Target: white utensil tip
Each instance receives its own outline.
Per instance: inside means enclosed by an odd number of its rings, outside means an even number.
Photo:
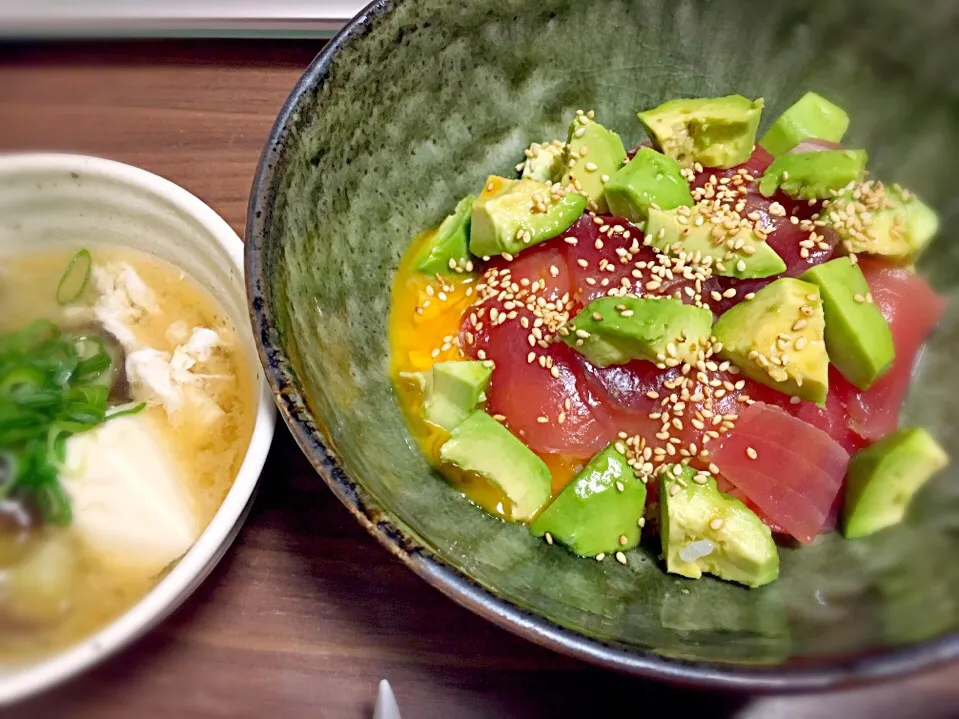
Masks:
[[[373,719],[401,719],[399,708],[389,682],[385,679],[380,681],[379,686],[377,699],[373,715]]]

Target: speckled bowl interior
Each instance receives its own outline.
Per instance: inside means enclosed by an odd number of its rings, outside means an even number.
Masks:
[[[766,98],[765,125],[808,88],[825,94],[848,109],[854,121],[847,142],[869,149],[874,176],[907,184],[939,209],[945,234],[924,258],[922,271],[940,291],[953,295],[959,252],[955,229],[959,216],[959,91],[955,4],[870,2],[669,0],[405,1],[374,3],[318,58],[293,93],[266,148],[251,201],[246,262],[253,321],[283,414],[322,476],[368,528],[415,570],[457,600],[521,634],[569,653],[637,673],[716,684],[798,688],[824,686],[914,669],[959,653],[959,461],[922,490],[902,526],[858,542],[826,535],[807,548],[783,548],[781,580],[756,592],[710,579],[689,581],[666,575],[652,550],[632,551],[629,566],[582,560],[530,537],[524,527],[502,523],[471,505],[432,472],[406,430],[388,376],[387,322],[390,284],[400,257],[414,233],[439,221],[461,195],[476,189],[488,173],[508,174],[529,142],[562,136],[576,108],[590,109],[634,145],[645,137],[634,112],[677,96],[740,94]],[[908,421],[925,424],[959,458],[959,367],[952,355],[959,341],[959,303],[953,303],[924,357],[908,406]]]

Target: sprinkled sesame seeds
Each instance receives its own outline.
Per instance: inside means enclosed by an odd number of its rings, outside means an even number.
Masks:
[[[724,523],[722,519],[717,517],[710,521],[709,525],[712,530],[717,531],[721,529]]]
[[[627,559],[625,555],[622,551],[617,551],[615,554],[616,561],[623,565],[627,565]]]
[[[754,460],[758,459],[758,454],[756,450],[751,447],[747,447],[745,451],[748,458]]]

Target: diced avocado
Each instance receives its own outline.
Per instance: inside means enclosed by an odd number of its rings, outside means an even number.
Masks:
[[[521,178],[551,183],[557,182],[562,176],[564,167],[565,145],[562,141],[556,140],[548,143],[532,143],[525,153],[525,160],[517,166],[517,171],[521,172]]]
[[[424,419],[450,432],[486,401],[486,393],[493,370],[482,361],[446,361],[433,365],[424,407]]]
[[[763,105],[762,98],[752,101],[739,95],[705,99],[679,99],[670,101],[638,115],[656,149],[675,159],[686,168],[698,162],[707,167],[728,168],[744,163],[753,152],[756,132],[760,121]]]
[[[839,258],[807,270],[800,278],[818,286],[822,298],[825,323],[825,343],[830,361],[846,379],[861,389],[866,390],[887,371],[896,354],[889,325],[876,305],[870,301],[869,287],[859,266],[846,258]]]
[[[857,253],[877,255],[897,264],[909,265],[915,262],[919,255],[938,232],[939,220],[936,212],[917,198],[914,194],[895,185],[887,186],[875,181],[868,181],[856,186],[841,197],[829,201],[821,213],[823,219],[834,228],[842,241],[838,248],[848,254]]]
[[[668,572],[696,579],[704,572],[754,588],[774,581],[779,575],[779,557],[770,529],[739,500],[718,491],[715,479],[707,478],[704,483],[697,482],[698,472],[686,466],[672,464],[663,471],[660,484],[661,538]]]
[[[560,183],[564,188],[571,183],[576,190],[585,192],[590,210],[599,213],[606,213],[608,209],[603,178],[608,181],[621,166],[627,154],[619,135],[591,119],[586,114],[578,114],[570,126],[566,150],[567,171]]]
[[[849,118],[846,111],[814,92],[808,92],[785,111],[770,127],[758,143],[774,156],[784,154],[803,140],[814,138],[839,143],[849,126]]]
[[[469,245],[471,210],[476,197],[468,194],[456,206],[454,213],[445,218],[428,243],[420,252],[415,263],[416,271],[432,275],[437,273],[446,274],[454,272],[456,267],[462,271],[470,260]]]
[[[551,492],[551,474],[546,464],[507,429],[483,411],[476,411],[452,430],[450,439],[440,448],[440,459],[464,471],[476,473],[498,487],[511,503],[510,518],[514,521],[526,521],[532,518],[549,499]]]
[[[786,271],[786,263],[766,241],[750,229],[740,228],[732,234],[702,217],[696,208],[686,211],[681,208],[670,210],[660,210],[650,207],[645,231],[653,246],[662,252],[675,255],[684,252],[688,255],[694,255],[698,252],[702,258],[713,258],[713,274],[744,279],[769,277]],[[743,244],[737,249],[733,249],[741,239]]]
[[[637,521],[643,516],[646,498],[646,487],[634,474],[623,455],[611,445],[592,458],[586,466],[540,514],[530,527],[531,534],[539,538],[549,533],[551,538],[565,545],[575,554],[586,557],[593,557],[602,553],[610,554],[634,548],[639,544],[641,531]]]
[[[828,357],[824,342],[825,323],[821,297],[817,285],[794,278],[781,278],[758,290],[752,299],[741,302],[721,315],[713,329],[713,334],[722,345],[720,356],[738,366],[748,377],[787,394],[823,405],[828,389]]]
[[[845,484],[846,489],[843,512],[843,533],[848,538],[863,537],[900,522],[913,496],[933,475],[948,464],[947,454],[923,428],[897,430],[871,446],[856,453],[850,461]]]
[[[759,189],[762,195],[770,198],[779,187],[786,194],[793,198],[803,200],[831,198],[851,184],[861,179],[868,159],[865,150],[827,150],[814,152],[782,155],[769,166],[759,181]]]
[[[681,206],[693,207],[693,200],[687,180],[683,177],[680,165],[673,159],[651,148],[644,148],[639,150],[630,162],[616,170],[605,186],[606,198],[610,211],[616,216],[635,222],[647,219],[649,206],[654,204],[664,211]]]
[[[475,256],[486,257],[501,254],[517,255],[522,250],[555,237],[571,226],[583,214],[587,199],[579,193],[562,191],[554,196],[550,184],[529,179],[511,180],[491,175],[487,180],[483,191],[472,205],[469,249]]]
[[[561,339],[575,349],[593,364],[600,367],[626,363],[634,359],[645,359],[653,362],[662,361],[668,356],[683,362],[695,363],[708,343],[711,331],[713,316],[708,309],[685,304],[677,299],[654,297],[603,297],[592,301],[570,322],[568,334],[560,334]]]

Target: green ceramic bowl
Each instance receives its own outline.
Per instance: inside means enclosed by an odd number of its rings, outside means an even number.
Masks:
[[[909,185],[940,210],[945,233],[925,257],[924,273],[941,291],[951,293],[959,260],[959,244],[950,236],[959,221],[959,84],[955,5],[868,1],[578,0],[450,2],[446,0],[381,0],[368,7],[317,58],[294,90],[277,121],[254,183],[248,224],[247,274],[253,324],[282,414],[321,476],[370,531],[410,567],[446,594],[502,626],[559,651],[637,674],[712,685],[789,689],[827,687],[914,670],[959,655],[959,479],[956,469],[944,472],[918,496],[905,524],[862,541],[824,536],[808,547],[783,549],[781,580],[755,592],[715,580],[689,581],[665,574],[653,551],[635,550],[628,565],[581,560],[531,537],[524,527],[502,523],[470,504],[432,472],[407,432],[388,377],[387,322],[390,284],[399,259],[414,233],[439,221],[461,196],[478,188],[488,173],[508,174],[529,142],[562,136],[575,108],[593,109],[630,144],[644,139],[635,112],[674,97],[735,93],[766,98],[766,124],[807,89],[821,91],[848,109],[854,121],[847,140],[869,150],[875,176]],[[922,362],[909,405],[909,420],[926,425],[959,458],[959,365],[950,354],[959,342],[959,310],[954,302]]]

